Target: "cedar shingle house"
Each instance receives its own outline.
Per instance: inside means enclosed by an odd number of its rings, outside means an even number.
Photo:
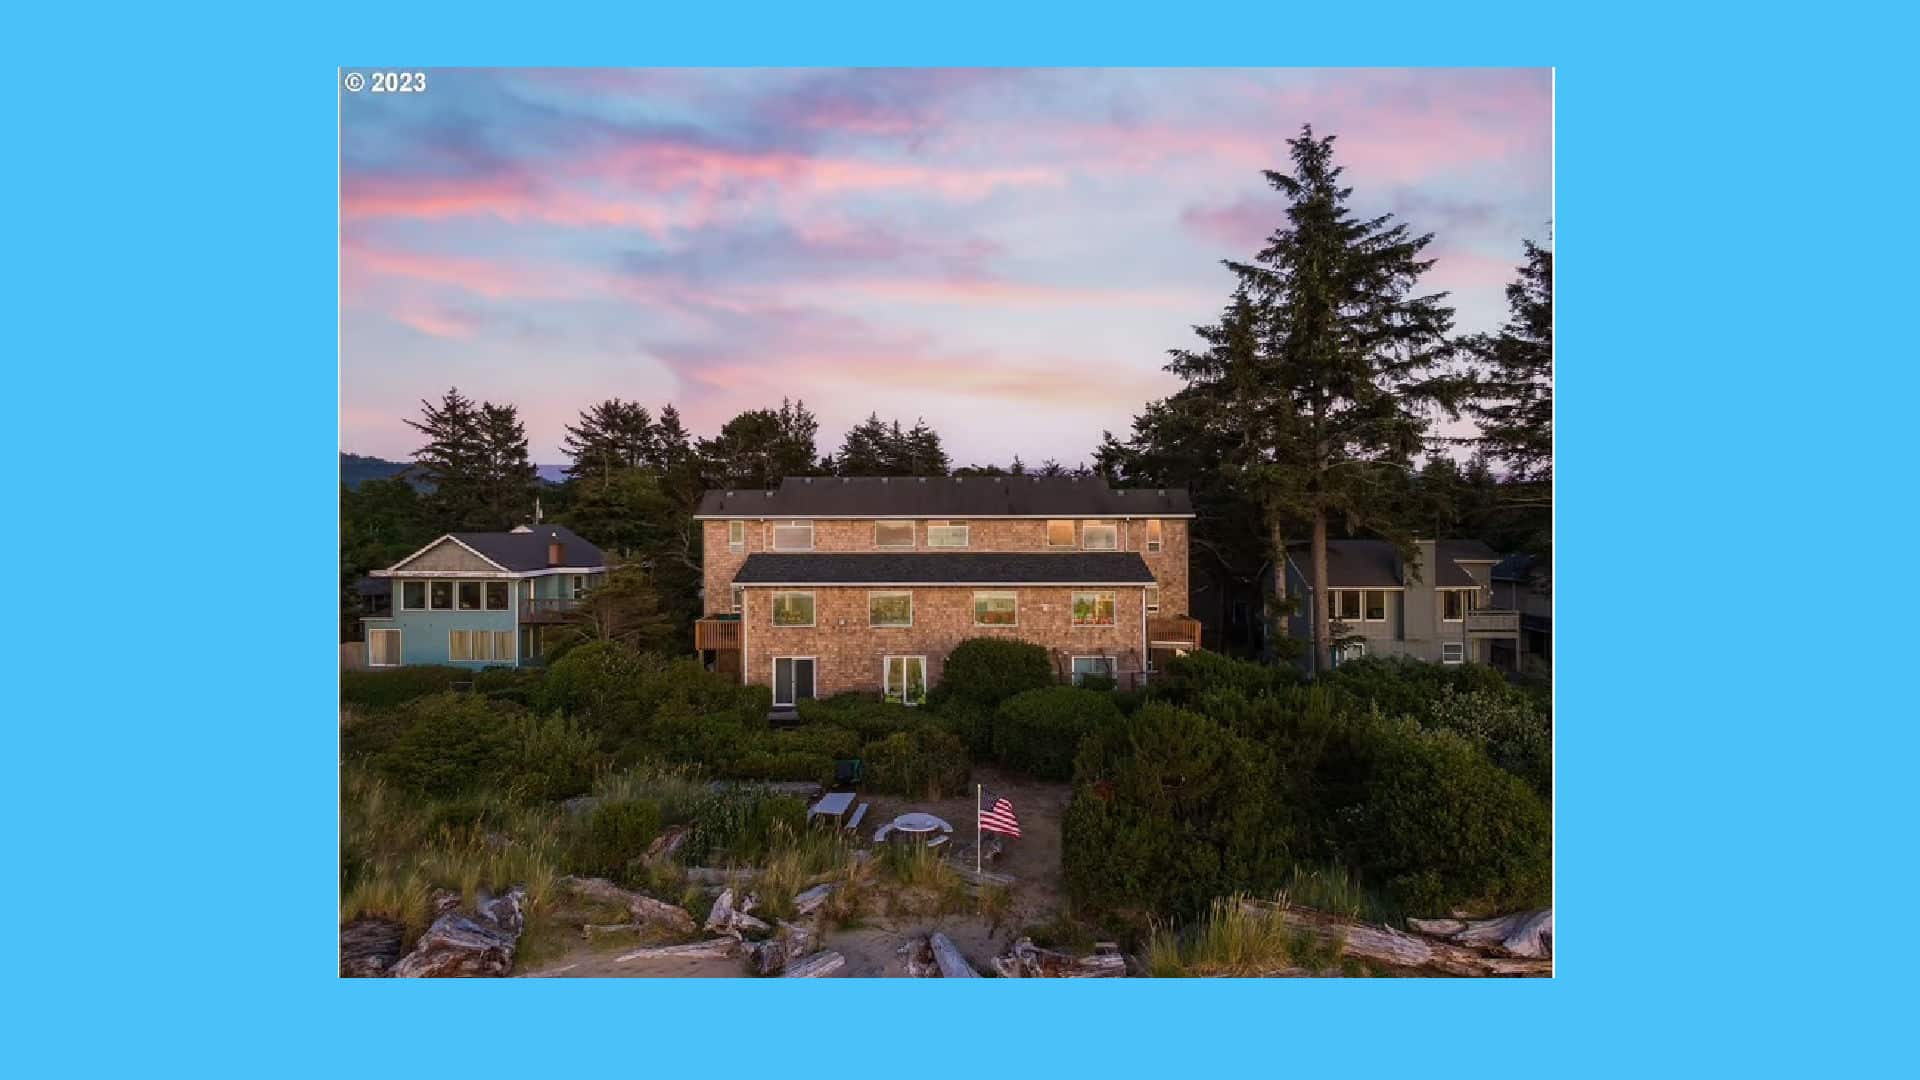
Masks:
[[[1009,476],[1005,477],[789,477],[775,490],[708,491],[696,515],[704,531],[704,616],[696,624],[696,647],[713,667],[771,687],[776,707],[851,690],[881,692],[891,699],[917,704],[939,679],[946,654],[970,637],[1008,637],[1048,648],[1062,681],[1097,673],[1135,684],[1156,662],[1199,645],[1199,623],[1187,617],[1189,498],[1181,489],[1114,489],[1098,478]]]
[[[1406,656],[1445,663],[1480,662],[1516,666],[1521,622],[1517,611],[1494,607],[1492,572],[1501,557],[1480,540],[1416,540],[1417,562],[1411,563],[1388,541],[1368,539],[1328,540],[1328,596],[1317,601],[1326,604],[1330,616],[1334,663],[1363,656]],[[1290,635],[1311,641],[1312,628],[1306,614],[1317,599],[1313,596],[1309,545],[1289,545],[1287,592],[1303,600],[1289,622]]]

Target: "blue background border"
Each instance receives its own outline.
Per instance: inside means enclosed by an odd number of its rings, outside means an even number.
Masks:
[[[1912,703],[1882,711],[1871,698],[1903,666],[1820,625],[1829,574],[1868,603],[1876,574],[1907,575],[1898,408],[1913,400],[1898,289],[1910,240],[1898,101],[1907,20],[1830,3],[1814,18],[1742,6],[1733,17],[1619,3],[1586,15],[1535,5],[1372,4],[1293,11],[1271,4],[997,5],[839,13],[738,3],[721,7],[381,5],[88,14],[78,26],[36,12],[14,22],[9,199],[16,220],[9,419],[20,515],[5,541],[18,566],[58,565],[20,584],[61,603],[10,621],[9,809],[13,1056],[27,1071],[364,1072],[555,1069],[682,1075],[804,1067],[825,1073],[1102,1072],[1205,1075],[1220,1069],[1456,1072],[1831,1071],[1869,1067],[1890,1050],[1904,969],[1907,784]],[[1558,978],[1552,982],[832,983],[526,981],[427,985],[335,980],[336,66],[495,64],[1557,64],[1559,316]],[[232,587],[206,568],[248,561],[271,542],[287,632],[209,646]],[[1875,574],[1827,570],[1822,539],[1839,533]],[[880,1019],[913,1003],[945,1019],[935,1030]],[[1859,932],[1831,936],[1806,924],[1816,915],[1864,920]],[[139,646],[97,647],[110,610]]]

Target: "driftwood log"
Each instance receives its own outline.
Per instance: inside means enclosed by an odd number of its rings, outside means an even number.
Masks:
[[[845,965],[845,958],[841,953],[834,951],[827,951],[813,954],[797,962],[788,964],[781,977],[796,978],[811,978],[827,976]]]
[[[928,978],[939,977],[940,973],[927,937],[912,938],[896,952],[904,957],[907,976],[913,978]]]
[[[1085,978],[1124,977],[1126,960],[1113,943],[1098,943],[1093,954],[1083,957],[1038,947],[1028,937],[1021,937],[1006,954],[993,960],[994,968],[1005,978]]]
[[[765,932],[772,930],[769,924],[747,913],[756,903],[756,897],[749,895],[737,900],[733,888],[727,888],[719,894],[704,925],[708,932],[724,933]]]
[[[558,879],[558,884],[569,892],[593,901],[623,908],[633,917],[633,928],[658,928],[675,934],[689,935],[695,932],[696,926],[692,917],[685,909],[617,886],[603,879],[567,876]],[[619,931],[619,926],[586,927],[588,937]]]
[[[1491,919],[1467,921],[1452,919],[1408,919],[1408,925],[1416,932],[1470,948],[1485,950],[1512,957],[1533,959],[1552,958],[1553,911],[1549,908],[1530,912],[1521,912]]]
[[[342,977],[378,977],[383,975],[404,952],[404,927],[399,921],[382,918],[362,918],[342,926],[340,933],[340,973]]]
[[[524,928],[525,889],[516,885],[503,896],[479,903],[471,916],[456,909],[439,914],[411,952],[392,964],[385,973],[392,977],[500,977],[511,971],[518,938]]]
[[[741,947],[741,940],[731,935],[688,944],[648,947],[634,950],[615,957],[615,963],[643,959],[682,958],[729,958],[735,955]]]
[[[944,933],[936,932],[929,937],[929,946],[940,976],[944,978],[979,978],[978,974],[968,962],[949,938]]]
[[[838,886],[834,884],[819,884],[796,894],[793,901],[796,914],[800,916],[810,915],[822,906]]]
[[[1446,941],[1433,940],[1387,927],[1352,921],[1313,911],[1258,901],[1243,901],[1243,910],[1280,920],[1288,927],[1315,940],[1339,945],[1344,955],[1400,971],[1470,977],[1507,976],[1548,976],[1552,974],[1551,958],[1519,958],[1489,955],[1485,952]]]

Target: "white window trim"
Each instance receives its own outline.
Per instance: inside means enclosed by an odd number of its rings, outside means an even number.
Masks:
[[[966,522],[955,523],[952,519],[942,519],[940,520],[929,520],[926,524],[926,548],[932,549],[970,548],[970,524]],[[933,539],[935,528],[949,530],[958,529],[962,540],[959,544],[936,544]]]
[[[1329,603],[1329,617],[1331,621],[1352,622],[1361,622],[1364,611],[1364,592],[1369,590],[1344,588],[1328,588]],[[1355,612],[1351,617],[1339,613],[1341,605],[1339,598],[1346,594],[1353,594],[1357,598]]]
[[[1082,550],[1095,551],[1122,551],[1121,544],[1120,527],[1118,523],[1104,523],[1094,520],[1080,522],[1079,529]],[[1093,547],[1088,542],[1088,536],[1090,532],[1097,529],[1108,529],[1112,531],[1114,542],[1111,546],[1103,547]]]
[[[1019,624],[1019,601],[1017,592],[1000,590],[990,590],[986,591],[975,591],[971,594],[974,626],[1003,629],[1017,628]],[[1014,602],[1014,620],[1009,623],[997,623],[981,622],[979,618],[980,612],[979,601],[983,598],[996,598],[998,597],[1011,598]]]
[[[1464,615],[1468,608],[1466,598],[1462,597],[1459,603],[1461,614],[1457,616],[1446,616],[1446,602],[1444,594],[1441,603],[1441,618],[1443,622],[1454,623],[1464,622]],[[1446,588],[1437,591],[1447,595],[1457,595],[1470,590],[1463,588]]]
[[[474,631],[467,629],[449,629],[447,633],[448,651],[448,663],[469,663],[476,662],[473,655],[472,638]],[[457,656],[454,642],[456,634],[463,634],[467,636],[469,648],[469,655],[464,658]]]
[[[884,654],[882,660],[882,697],[884,702],[887,695],[887,681],[891,661],[895,659],[906,661],[919,660],[922,677],[921,681],[923,698],[920,702],[907,701],[905,682],[906,672],[903,664],[903,681],[901,703],[908,707],[917,707],[923,704],[928,691],[927,660],[925,654]]]
[[[1460,665],[1465,663],[1465,655],[1466,651],[1465,644],[1461,642],[1442,642],[1441,647],[1441,663],[1448,665]],[[1458,658],[1450,660],[1446,658],[1449,650],[1458,650]]]
[[[1074,519],[1048,519],[1045,527],[1046,547],[1054,549],[1073,549],[1078,546],[1079,536],[1078,521]],[[1052,537],[1052,525],[1062,523],[1069,525],[1069,538],[1065,544],[1056,544]]]
[[[482,611],[497,613],[512,611],[513,601],[511,581],[483,581],[482,586]],[[505,603],[498,607],[491,606],[488,602],[491,592],[491,587],[494,583],[506,586],[506,594]]]
[[[729,601],[731,614],[744,614],[744,594],[745,590],[743,586],[730,586]]]
[[[918,531],[917,522],[911,520],[881,519],[873,522],[873,547],[877,550],[914,550],[918,543]],[[904,544],[881,544],[878,531],[882,525],[906,525],[910,539]]]
[[[458,596],[457,581],[441,579],[428,580],[428,611],[458,611]],[[450,599],[449,605],[445,607],[437,607],[433,605],[433,589],[436,584],[443,584],[448,586]]]
[[[1143,591],[1143,603],[1148,614],[1158,613],[1160,609],[1160,586],[1146,586]]]
[[[1144,550],[1150,553],[1155,553],[1163,550],[1164,542],[1164,527],[1160,518],[1147,519],[1145,529]]]
[[[404,666],[404,644],[403,631],[399,628],[377,628],[368,630],[367,655],[368,667],[387,668]],[[392,651],[395,658],[394,663],[375,663],[372,639],[375,634],[395,634],[396,645]]]
[[[1118,627],[1118,592],[1111,590],[1093,590],[1091,591],[1077,591],[1070,594],[1068,613],[1071,629],[1102,629]],[[1112,621],[1103,623],[1097,622],[1081,623],[1076,620],[1073,613],[1079,599],[1084,596],[1094,597],[1097,610],[1098,598],[1102,596],[1112,596]]]
[[[913,627],[914,607],[913,592],[909,590],[870,590],[868,594],[869,606],[869,628],[896,629],[909,628]],[[873,602],[876,597],[905,595],[908,600],[908,618],[906,623],[886,624],[874,622]]]
[[[767,549],[776,552],[798,552],[815,550],[816,534],[813,519],[785,519],[777,521],[767,521]],[[779,530],[783,528],[793,529],[805,527],[807,534],[807,544],[803,547],[781,546],[775,542]]]
[[[817,600],[813,591],[799,590],[784,590],[771,593],[769,598],[770,626],[777,629],[813,628],[817,623]],[[791,623],[783,624],[777,622],[778,601],[781,596],[803,595],[809,598],[810,616],[809,621],[804,624]]]
[[[1382,623],[1388,620],[1387,590],[1378,589],[1364,589],[1361,595],[1361,622]],[[1377,618],[1366,615],[1368,594],[1378,594],[1382,597],[1381,614]]]
[[[727,522],[728,532],[728,545],[730,552],[738,553],[746,550],[746,534],[747,522],[743,519],[734,519]],[[734,539],[737,531],[738,539]]]
[[[813,675],[811,688],[814,698],[818,698],[818,656],[801,656],[779,655],[770,658],[770,681],[768,685],[776,707],[792,708],[797,706],[797,695],[787,703],[780,703],[777,699],[777,665],[780,660],[797,661],[804,660],[812,662]]]
[[[430,610],[425,604],[430,603],[431,582],[423,579],[408,579],[397,582],[400,591],[395,610],[406,612],[422,612]],[[423,606],[413,607],[405,605],[405,593],[407,584],[419,584],[422,589]]]
[[[1069,670],[1073,685],[1078,686],[1084,676],[1095,672],[1082,672],[1076,669],[1080,660],[1100,661],[1106,665],[1105,677],[1116,682],[1118,673],[1117,658],[1111,656],[1095,655],[1075,655],[1070,657]]]

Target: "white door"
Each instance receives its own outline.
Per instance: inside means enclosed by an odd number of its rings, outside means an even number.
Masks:
[[[800,700],[809,700],[815,698],[815,662],[814,658],[778,657],[774,660],[773,704],[777,707],[793,707]]]

